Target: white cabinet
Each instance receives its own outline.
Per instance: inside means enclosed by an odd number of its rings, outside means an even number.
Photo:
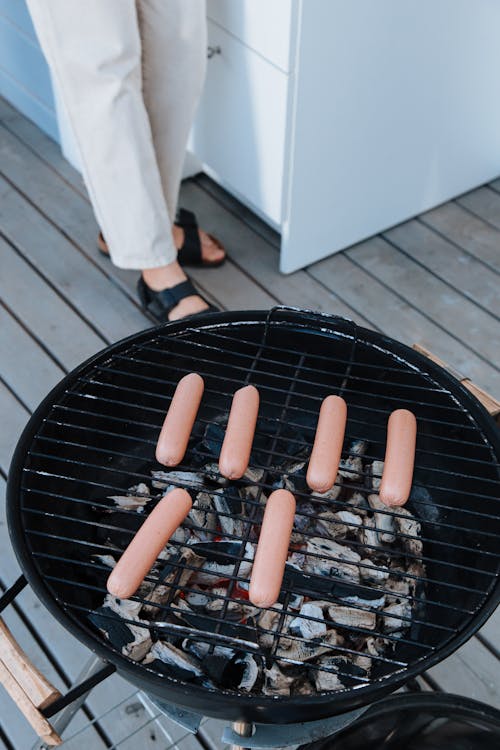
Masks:
[[[211,175],[282,233],[281,269],[287,273],[342,249],[500,175],[500,2],[493,0],[267,0],[208,0],[209,43],[222,51],[209,60],[207,82],[189,146]]]

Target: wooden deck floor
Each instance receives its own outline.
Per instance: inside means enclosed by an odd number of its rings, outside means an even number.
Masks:
[[[500,268],[500,179],[334,256],[286,277],[278,273],[278,236],[204,176],[183,184],[181,203],[198,213],[202,226],[222,238],[232,259],[219,269],[191,273],[205,294],[226,309],[264,308],[283,303],[347,316],[410,344],[419,342],[499,398],[500,300],[498,280]],[[30,413],[63,374],[106,345],[152,324],[140,310],[135,295],[136,273],[117,270],[95,251],[97,228],[81,178],[64,160],[55,144],[4,101],[0,101],[0,410],[0,491],[3,495],[12,450]],[[144,705],[134,689],[120,678],[114,676],[96,689],[68,730],[67,737],[84,728],[65,748],[164,749],[175,743],[185,750],[220,746],[219,724],[209,721],[203,725],[200,742],[165,720],[155,720],[153,708]],[[89,654],[41,606],[32,593],[25,590],[4,617],[36,664],[62,689],[75,679]],[[426,676],[422,687],[460,693],[500,707],[499,613],[473,639]],[[0,688],[0,748],[29,749],[35,737]],[[3,591],[18,576],[18,567],[8,542],[3,507],[0,501],[0,586]]]

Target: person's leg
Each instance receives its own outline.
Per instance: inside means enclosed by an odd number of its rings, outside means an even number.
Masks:
[[[171,222],[174,223],[187,141],[204,83],[207,54],[206,6],[205,0],[138,0],[138,15],[142,46],[143,97],[148,114],[165,198]],[[205,261],[218,261],[225,256],[219,244],[204,232],[200,231],[202,256]],[[174,225],[173,232],[176,247],[181,247],[184,239],[184,230]]]
[[[156,290],[177,284],[187,279],[176,261],[176,249],[172,237],[170,220],[165,201],[148,117],[142,95],[141,42],[134,0],[73,0],[27,0],[40,42],[65,105],[81,156],[86,184],[108,242],[113,262],[120,267],[142,269],[148,286]],[[181,301],[172,312],[171,319],[204,309],[206,305],[199,297],[191,296]]]

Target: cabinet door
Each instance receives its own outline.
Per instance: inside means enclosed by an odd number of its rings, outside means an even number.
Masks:
[[[221,47],[221,52],[209,60],[206,83],[189,146],[205,167],[219,182],[275,225],[281,223],[281,205],[288,76],[213,23],[209,22],[209,44]]]
[[[209,18],[238,39],[284,71],[288,72],[290,68],[290,33],[292,9],[292,0],[208,0],[207,7],[207,14]]]
[[[301,4],[300,35],[292,133],[286,192],[289,199],[284,207],[281,266],[288,273],[384,230],[453,197],[497,177],[500,172],[500,98],[498,94],[500,75],[500,3],[496,0],[328,0],[307,0]]]

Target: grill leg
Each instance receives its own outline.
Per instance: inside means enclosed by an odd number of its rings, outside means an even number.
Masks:
[[[232,727],[234,734],[239,735],[242,739],[247,738],[252,736],[253,732],[253,724],[246,722],[234,722]],[[231,745],[231,750],[245,750],[245,745],[236,745]]]
[[[82,706],[90,692],[89,690],[64,708],[60,712],[56,719],[50,722],[59,735],[65,730],[77,712]],[[91,677],[102,669],[105,664],[99,657],[91,656],[76,679],[74,685],[78,685],[85,680]],[[49,746],[42,741],[38,741],[31,750],[49,750]]]

